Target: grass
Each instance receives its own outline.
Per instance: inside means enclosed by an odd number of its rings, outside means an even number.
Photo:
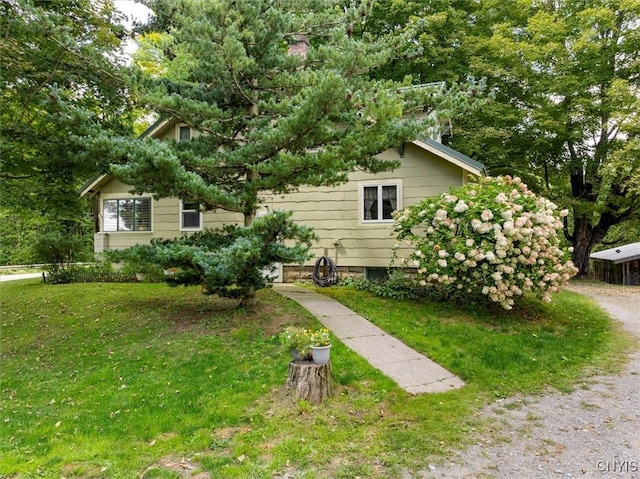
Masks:
[[[258,307],[252,311],[234,308],[235,303],[202,295],[194,288],[169,288],[161,284],[84,284],[51,286],[32,280],[1,284],[0,337],[0,477],[45,477],[176,478],[186,471],[207,472],[211,477],[238,478],[395,477],[403,471],[424,468],[428,457],[443,456],[471,439],[470,432],[483,428],[473,413],[497,397],[540,392],[550,387],[568,390],[593,369],[619,367],[628,343],[604,313],[589,300],[568,291],[556,296],[551,306],[532,301],[523,309],[510,314],[492,310],[467,310],[451,305],[385,300],[346,287],[323,290],[466,380],[466,388],[448,393],[410,396],[337,341],[331,356],[338,394],[319,406],[293,401],[283,391],[289,359],[274,336],[287,325],[320,326],[304,309],[269,290],[260,292]]]
[[[433,359],[472,384],[499,397],[504,397],[518,393],[536,393],[550,386],[568,392],[587,364],[612,357],[610,347],[614,341],[608,316],[589,299],[578,294],[566,291],[554,296],[554,302],[546,304],[532,299],[510,313],[497,306],[489,308],[482,306],[467,307],[431,302],[390,301],[373,297],[367,293],[344,288],[333,288],[322,292],[346,305],[417,350],[427,353]]]

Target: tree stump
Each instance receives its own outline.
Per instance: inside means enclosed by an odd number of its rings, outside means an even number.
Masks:
[[[314,404],[318,404],[333,394],[333,382],[331,362],[321,365],[315,364],[309,361],[293,361],[289,363],[287,383],[287,387],[295,400],[305,400]]]

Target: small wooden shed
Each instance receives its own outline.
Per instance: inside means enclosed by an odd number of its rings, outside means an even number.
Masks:
[[[590,255],[592,262],[592,271],[595,278],[602,281],[612,284],[633,285],[640,285],[640,242],[638,242],[597,252]]]

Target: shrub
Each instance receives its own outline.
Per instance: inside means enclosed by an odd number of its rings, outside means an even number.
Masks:
[[[506,309],[511,309],[515,301],[526,292],[531,292],[544,301],[550,301],[550,294],[557,291],[577,272],[562,244],[561,231],[563,226],[561,218],[567,214],[566,210],[561,211],[550,201],[531,192],[520,179],[507,177],[480,178],[436,198],[428,198],[396,214],[394,229],[398,240],[397,249],[403,241],[413,248],[409,258],[404,260],[406,264],[417,268],[416,279],[422,287],[433,287],[442,297],[455,297],[465,302],[480,301],[496,302]]]
[[[78,231],[74,231],[74,225],[50,225],[47,229],[43,231],[33,245],[34,258],[36,262],[45,263],[49,265],[49,273],[52,278],[56,278],[56,282],[63,283],[71,282],[68,270],[73,262],[87,259],[86,250],[86,237],[82,236]]]
[[[388,278],[382,281],[373,281],[363,278],[347,278],[341,281],[342,285],[350,286],[359,290],[366,291],[379,297],[401,300],[413,300],[432,297],[434,292],[426,288],[422,287],[401,271],[393,271]]]
[[[127,270],[140,272],[157,271],[167,271],[164,280],[170,285],[201,285],[205,293],[240,299],[244,302],[254,297],[257,290],[265,287],[272,280],[268,271],[274,263],[301,263],[310,256],[308,252],[315,236],[310,228],[297,225],[290,219],[291,213],[276,211],[255,219],[251,225],[243,228],[229,225],[221,229],[211,229],[174,239],[153,239],[149,245],[136,245],[125,250],[108,252],[107,257],[114,262],[123,262]]]
[[[47,275],[47,282],[55,284],[68,283],[110,282],[115,283],[137,282],[135,274],[114,270],[111,264],[106,262],[99,262],[90,264],[72,264],[64,269],[59,268],[50,270]]]

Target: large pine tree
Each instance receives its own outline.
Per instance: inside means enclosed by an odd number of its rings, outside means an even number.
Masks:
[[[393,168],[396,163],[378,160],[374,155],[413,137],[428,124],[423,117],[424,108],[442,100],[427,88],[401,88],[399,84],[371,79],[371,72],[391,56],[390,43],[357,33],[367,13],[366,5],[345,9],[328,0],[256,0],[203,2],[186,0],[170,10],[164,2],[151,3],[159,12],[156,32],[147,33],[143,79],[138,86],[143,105],[162,118],[174,118],[191,128],[192,139],[180,142],[146,139],[133,142],[107,142],[104,154],[117,154],[126,161],[113,167],[114,174],[140,192],[152,192],[159,197],[172,196],[199,203],[204,210],[222,209],[244,214],[245,226],[250,226],[264,193],[280,194],[290,192],[303,185],[326,186],[346,181],[349,172],[359,169],[375,172]],[[238,274],[214,279],[205,273],[210,291],[226,294],[228,284],[241,283]],[[260,258],[241,260],[258,268],[282,257],[266,255],[264,249]],[[254,287],[241,288],[246,299],[252,296]],[[273,243],[283,239],[275,233]]]

